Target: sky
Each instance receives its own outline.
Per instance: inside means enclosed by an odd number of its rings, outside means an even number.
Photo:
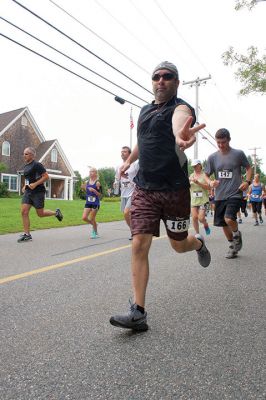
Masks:
[[[246,9],[235,11],[235,0],[74,0],[18,0],[22,4],[79,43],[75,43],[27,11],[11,0],[0,0],[0,15],[4,18],[86,66],[89,70],[66,58],[0,19],[0,32],[105,89],[105,91],[34,54],[0,35],[1,66],[0,83],[0,114],[27,106],[46,140],[57,139],[74,170],[78,170],[83,177],[88,176],[88,165],[98,168],[115,167],[121,163],[120,152],[122,145],[136,145],[136,127],[140,108],[153,100],[151,74],[155,66],[165,60],[173,62],[179,70],[180,80],[178,95],[195,107],[196,103],[196,87],[183,83],[212,76],[198,88],[198,121],[206,123],[206,130],[200,133],[198,139],[198,158],[203,160],[216,150],[212,137],[219,128],[227,128],[231,134],[231,147],[242,149],[248,155],[252,155],[256,147],[257,156],[262,160],[262,170],[266,172],[266,151],[265,96],[254,94],[243,97],[237,95],[242,85],[235,78],[236,67],[226,67],[222,61],[222,55],[231,45],[238,53],[245,54],[250,45],[258,47],[260,57],[265,51],[265,24],[266,2],[260,2],[251,12]],[[185,151],[188,158],[193,159],[196,151],[192,148]],[[127,100],[123,105],[114,100],[115,95]],[[130,132],[130,118],[131,108],[134,127]],[[101,77],[90,71],[96,71]]]

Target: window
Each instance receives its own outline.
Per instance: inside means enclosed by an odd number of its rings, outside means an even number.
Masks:
[[[2,182],[5,183],[6,183],[7,187],[8,190],[13,191],[18,191],[18,179],[16,175],[12,175],[2,174]]]
[[[57,162],[57,151],[54,147],[54,149],[52,149],[51,154],[51,161],[53,162]]]
[[[6,156],[10,156],[10,143],[8,141],[4,141],[2,145],[2,155]]]

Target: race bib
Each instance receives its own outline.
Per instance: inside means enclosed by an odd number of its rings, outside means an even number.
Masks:
[[[220,178],[231,179],[233,175],[233,174],[231,170],[221,170],[223,171],[218,171],[218,178]]]
[[[25,179],[25,186],[28,185],[29,185],[29,179]]]
[[[187,220],[166,220],[166,227],[168,231],[179,233],[183,232],[188,231],[189,225],[189,219],[185,219]]]
[[[128,181],[126,182],[122,182],[121,185],[125,188],[127,188],[129,186],[130,182]]]
[[[199,198],[203,197],[203,192],[201,191],[194,191],[192,196],[195,198]]]
[[[88,196],[87,198],[87,202],[90,202],[91,203],[96,201],[96,197],[92,196]]]
[[[251,197],[256,199],[260,197],[260,196],[256,194],[252,194]]]

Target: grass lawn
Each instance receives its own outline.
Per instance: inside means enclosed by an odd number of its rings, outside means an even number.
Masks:
[[[60,208],[64,216],[63,221],[59,222],[55,217],[51,217],[39,218],[36,213],[33,207],[30,212],[31,229],[32,231],[40,229],[53,228],[86,224],[81,220],[84,207],[85,200],[75,200],[71,201],[59,200],[45,200],[45,209],[55,210],[56,208]],[[0,234],[13,233],[23,231],[22,221],[20,213],[21,199],[19,198],[0,198]],[[106,222],[123,220],[123,215],[120,210],[120,201],[106,201],[102,200],[100,209],[97,215],[97,222]]]

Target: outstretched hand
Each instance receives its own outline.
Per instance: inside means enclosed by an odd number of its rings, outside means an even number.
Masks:
[[[188,148],[192,146],[196,140],[196,136],[195,134],[206,126],[206,124],[200,124],[193,127],[191,127],[191,123],[194,117],[190,116],[186,121],[182,128],[177,132],[176,137],[176,142],[180,149],[183,151]]]
[[[120,178],[121,177],[127,177],[127,173],[126,172],[129,168],[131,164],[126,160],[119,169]]]

